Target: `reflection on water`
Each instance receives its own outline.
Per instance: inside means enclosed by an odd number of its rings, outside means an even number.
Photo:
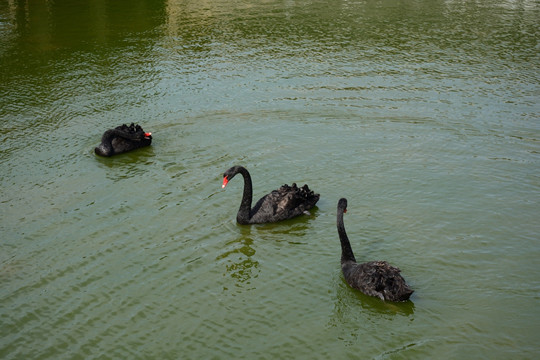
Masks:
[[[223,246],[224,249],[230,249],[217,256],[216,260],[227,259],[226,269],[226,273],[237,281],[237,284],[241,283],[250,284],[251,277],[256,277],[259,270],[259,262],[254,258],[255,252],[253,241],[250,235],[251,228],[247,226],[239,226],[241,237],[233,241],[230,241]]]
[[[154,164],[153,158],[155,157],[155,152],[152,145],[147,147],[115,156],[110,158],[101,157],[93,154],[93,150],[90,156],[95,157],[95,159],[102,168],[106,169],[106,177],[113,181],[120,181],[127,178],[141,176],[147,171],[146,167]]]
[[[277,223],[259,224],[256,225],[257,230],[264,233],[270,240],[281,241],[280,239],[287,239],[288,242],[292,244],[309,244],[310,239],[305,237],[309,232],[310,227],[313,226],[313,221],[316,221],[319,208],[316,206],[307,213],[300,216]]]
[[[413,301],[409,300],[405,302],[386,302],[371,296],[366,295],[361,292],[351,288],[345,281],[341,275],[336,286],[336,299],[334,307],[334,316],[331,323],[336,324],[343,322],[344,318],[349,318],[355,313],[362,311],[367,311],[367,313],[374,313],[392,316],[400,315],[409,316],[414,314],[415,306]]]
[[[52,1],[33,1],[9,0],[2,12],[8,21],[5,27],[20,38],[19,45],[26,50],[36,52],[47,52],[71,48],[86,48],[86,46],[122,42],[125,37],[135,33],[150,31],[163,22],[164,5],[162,1],[139,1],[135,4],[129,1],[121,0],[111,3],[107,1],[95,1],[88,3],[82,3],[74,1],[59,3]]]
[[[380,343],[391,342],[390,338],[394,336],[399,336],[406,339],[406,337],[399,334],[400,331],[406,331],[407,326],[402,324],[409,324],[414,320],[415,304],[410,300],[400,303],[386,302],[376,298],[368,296],[348,286],[348,285],[340,274],[336,276],[334,308],[333,306],[332,315],[326,326],[335,329],[339,334],[339,338],[348,345],[353,345],[359,342],[363,343],[380,342]],[[400,352],[405,350],[414,344],[414,339],[408,339],[407,345],[398,345],[398,349],[393,349],[392,352]],[[382,326],[389,329],[394,329],[383,335],[377,330]]]

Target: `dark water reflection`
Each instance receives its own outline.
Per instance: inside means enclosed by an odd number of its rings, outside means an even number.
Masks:
[[[259,270],[259,263],[256,256],[256,246],[251,232],[251,228],[246,226],[238,226],[240,238],[227,242],[223,247],[224,251],[215,258],[220,263],[226,262],[225,266],[227,275],[236,280],[239,287],[243,282],[247,286],[253,277],[257,277]]]
[[[104,45],[121,46],[126,44],[126,37],[151,31],[163,23],[165,12],[165,5],[159,1],[139,1],[135,3],[128,1],[97,1],[90,3],[82,3],[75,1],[69,1],[60,3],[52,1],[21,1],[9,1],[4,6],[3,13],[8,16],[5,27],[12,31],[12,36],[19,37],[19,42],[9,44],[18,47],[22,50],[39,54],[66,49],[79,50],[96,49]]]
[[[82,101],[75,113],[84,116],[92,110],[111,111],[123,102],[127,106],[142,106],[152,98],[166,97],[174,88],[163,87],[168,81],[166,73],[175,70],[185,74],[194,87],[216,101],[229,101],[227,95],[214,88],[212,82],[240,80],[260,67],[259,77],[244,83],[252,89],[251,100],[265,103],[269,93],[276,100],[301,100],[289,90],[300,86],[313,90],[341,91],[343,99],[360,100],[350,92],[371,88],[370,84],[345,82],[348,77],[371,77],[383,87],[391,77],[402,77],[405,91],[426,89],[431,78],[441,78],[438,91],[455,91],[455,79],[472,78],[476,81],[497,83],[501,66],[518,81],[530,81],[535,72],[521,71],[521,67],[529,68],[530,61],[538,60],[537,20],[538,9],[530,2],[459,2],[437,1],[402,3],[390,1],[290,1],[278,6],[271,2],[259,4],[219,2],[203,3],[184,1],[93,2],[89,5],[76,2],[15,1],[2,5],[3,20],[0,58],[5,74],[0,88],[2,117],[23,112],[42,123],[58,121],[73,113],[73,96],[79,94]],[[273,94],[269,84],[278,80],[289,91]],[[113,98],[101,96],[112,86],[118,87],[119,95]],[[43,113],[42,105],[55,103],[55,114]],[[198,101],[189,92],[187,102]],[[163,60],[158,54],[172,50]],[[85,99],[85,93],[94,93],[93,99]],[[321,101],[320,97],[310,95],[309,100]],[[237,96],[248,96],[240,91]]]

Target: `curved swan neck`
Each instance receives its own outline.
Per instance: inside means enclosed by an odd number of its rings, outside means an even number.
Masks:
[[[342,251],[341,262],[352,261],[356,262],[356,261],[350,242],[346,233],[343,220],[343,216],[344,210],[342,209],[338,209],[337,220],[337,227],[340,240],[341,244]]]
[[[95,152],[100,155],[106,156],[110,156],[114,154],[114,149],[112,145],[112,141],[117,134],[118,131],[115,129],[106,130],[102,137],[101,142],[99,146],[95,148]]]
[[[244,184],[243,195],[240,207],[237,216],[237,221],[240,223],[247,223],[251,216],[250,216],[252,201],[252,182],[251,177],[248,171],[243,167],[238,167],[238,172],[243,176],[244,180]]]

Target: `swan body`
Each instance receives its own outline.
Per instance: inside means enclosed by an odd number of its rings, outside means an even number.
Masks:
[[[244,179],[244,189],[241,204],[237,214],[237,222],[241,224],[272,223],[292,218],[307,213],[307,211],[314,207],[319,199],[320,195],[311,191],[307,185],[299,187],[294,183],[290,186],[286,184],[264,196],[252,207],[252,182],[248,170],[241,166],[233,166],[223,174],[223,189],[227,184],[236,174],[240,173]]]
[[[339,200],[337,208],[337,227],[342,249],[341,264],[342,271],[345,279],[350,286],[362,292],[367,295],[377,297],[382,300],[393,301],[407,301],[413,292],[413,291],[406,283],[404,279],[400,274],[400,269],[391,265],[385,261],[372,261],[360,264],[356,262],[349,240],[344,227],[343,219],[343,215],[347,208],[347,200],[343,198]]]
[[[95,148],[95,153],[98,155],[108,157],[126,152],[150,145],[152,140],[151,133],[144,132],[144,130],[138,125],[131,123],[130,127],[124,124],[113,129],[106,130],[103,135],[99,146]]]

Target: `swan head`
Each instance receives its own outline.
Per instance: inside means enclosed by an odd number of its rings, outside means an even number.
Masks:
[[[140,125],[132,123],[128,126],[126,124],[116,127],[117,130],[120,130],[130,134],[136,135],[137,137],[136,141],[145,140],[152,140],[152,133],[150,132],[145,132]]]
[[[223,181],[222,188],[225,188],[228,183],[234,176],[240,172],[241,166],[234,166],[230,168],[223,174]]]
[[[337,208],[339,209],[337,210],[343,210],[344,213],[348,212],[347,211],[347,199],[345,198],[341,198],[338,202]]]

